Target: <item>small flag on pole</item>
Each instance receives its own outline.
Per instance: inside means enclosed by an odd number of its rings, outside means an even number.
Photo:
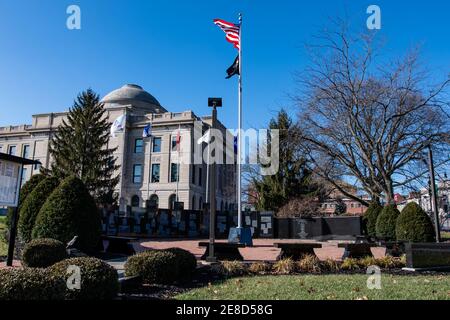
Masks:
[[[151,124],[148,124],[144,127],[142,135],[143,138],[147,138],[151,137]]]
[[[235,48],[239,50],[240,48],[240,26],[241,25],[228,22],[221,19],[215,19],[212,21],[226,33],[226,40],[234,45]]]
[[[114,121],[111,127],[110,134],[111,132],[111,136],[115,138],[116,137],[116,133],[124,131],[126,118],[125,115],[121,115]]]
[[[227,74],[226,80],[227,79],[228,79],[235,75],[239,75],[239,56],[237,56],[232,66],[231,66],[226,70]]]

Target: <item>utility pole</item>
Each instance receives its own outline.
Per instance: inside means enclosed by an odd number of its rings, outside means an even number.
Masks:
[[[435,176],[433,160],[431,145],[429,145],[428,148],[429,167],[430,175],[431,189],[432,205],[432,209],[434,213],[435,222],[435,226],[436,242],[439,243],[441,242],[440,231],[439,211],[438,208],[437,195],[435,181]]]

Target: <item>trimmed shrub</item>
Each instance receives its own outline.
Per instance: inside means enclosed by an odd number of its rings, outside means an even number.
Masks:
[[[360,265],[358,259],[352,258],[345,258],[341,265],[341,269],[344,270],[351,271],[358,270],[360,269]]]
[[[180,271],[180,276],[190,277],[192,274],[196,269],[197,265],[197,260],[195,256],[190,252],[186,250],[179,248],[171,248],[163,250],[173,253],[175,255],[176,263],[177,264]]]
[[[341,262],[331,259],[327,259],[325,260],[320,262],[321,267],[320,265],[322,271],[327,272],[336,273],[334,272],[339,272],[341,268]]]
[[[40,182],[23,202],[20,210],[19,221],[18,227],[19,233],[23,241],[28,242],[31,240],[31,235],[38,213],[48,197],[59,184],[59,180],[55,178],[51,177],[47,177]]]
[[[61,242],[57,240],[53,239],[36,239],[29,242],[25,247],[22,254],[22,261],[23,265],[27,267],[38,268],[45,268],[50,266],[54,264],[67,258],[66,246]]]
[[[90,195],[82,181],[75,177],[69,177],[64,180],[53,192],[48,198],[42,207],[38,215],[32,234],[32,238],[51,238],[59,240],[66,243],[77,235],[81,244],[79,249],[88,253],[96,250],[100,240],[101,230],[101,218],[93,198]]]
[[[263,262],[254,262],[248,267],[248,271],[253,274],[266,274],[271,272],[272,267],[269,263]]]
[[[381,239],[390,240],[395,240],[396,238],[395,227],[396,229],[396,221],[400,213],[394,205],[388,205],[383,208],[377,219],[376,226],[376,236]]]
[[[118,275],[116,270],[111,266],[100,259],[88,257],[82,257],[78,258],[72,258],[64,260],[55,264],[48,269],[52,275],[64,280],[65,284],[72,274],[69,269],[69,266],[75,266],[80,268],[80,289],[74,289],[72,290],[66,287],[65,294],[66,299],[73,300],[108,300],[113,299],[116,297],[119,290]]]
[[[368,208],[365,213],[363,217],[363,222],[365,230],[368,236],[372,237],[376,237],[376,225],[377,219],[383,208],[377,203],[372,203]]]
[[[402,258],[398,258],[390,256],[386,256],[375,260],[377,265],[381,268],[388,269],[397,268],[401,268],[406,266],[406,260],[405,262]]]
[[[246,274],[247,274],[248,270],[246,265],[240,261],[223,261],[219,264],[213,266],[214,270],[220,274],[229,277],[233,277],[242,276]]]
[[[40,182],[46,178],[46,176],[42,174],[36,174],[31,177],[22,187],[20,191],[20,192],[19,202],[18,207],[20,211],[22,205],[28,196]],[[7,217],[5,222],[9,229],[11,223],[12,217],[13,214],[15,209],[13,208],[8,208]]]
[[[313,273],[320,273],[321,271],[321,265],[320,260],[314,255],[310,254],[306,254],[304,255],[303,255],[302,259],[297,262],[297,267],[300,272]]]
[[[47,269],[38,269],[26,268],[24,269],[6,269],[0,270],[0,300],[63,300],[66,287],[65,283],[61,278],[53,276]]]
[[[284,274],[282,275],[294,273],[296,268],[295,267],[295,263],[293,259],[289,258],[285,258],[278,261],[273,265],[273,271],[278,274]]]
[[[411,202],[403,209],[398,218],[396,222],[396,237],[398,241],[419,242],[431,242],[435,241],[435,234],[432,222],[430,218],[419,205],[414,202]]]
[[[180,279],[180,270],[179,266],[176,262],[177,259],[175,254],[171,252],[163,250],[152,250],[150,251],[146,251],[129,257],[125,265],[125,274],[127,277],[134,276],[140,276],[145,284],[171,284]]]

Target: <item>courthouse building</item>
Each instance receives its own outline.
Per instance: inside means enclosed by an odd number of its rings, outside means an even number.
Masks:
[[[119,196],[120,210],[124,211],[126,206],[144,208],[147,200],[154,200],[160,208],[171,208],[176,199],[184,203],[184,208],[198,210],[206,200],[206,186],[207,166],[203,163],[196,164],[179,161],[180,157],[193,159],[196,142],[194,138],[194,123],[199,120],[204,133],[211,124],[211,116],[199,117],[191,110],[175,113],[167,111],[153,96],[137,85],[126,85],[104,96],[102,100],[108,118],[111,123],[122,115],[126,115],[126,129],[110,139],[109,148],[117,147],[115,154],[118,163],[121,167],[117,173],[121,178],[116,190]],[[40,161],[44,167],[49,167],[52,160],[49,154],[49,143],[62,121],[67,116],[67,112],[32,115],[32,124],[26,125],[0,127],[0,152],[6,153]],[[236,196],[236,165],[230,165],[217,165],[216,176],[216,201],[218,210],[235,210]],[[24,169],[24,181],[39,172],[40,168],[37,166]],[[142,138],[143,129],[151,123],[151,138]],[[225,133],[226,129],[218,120],[216,126]],[[177,145],[178,137],[181,142],[179,149]]]

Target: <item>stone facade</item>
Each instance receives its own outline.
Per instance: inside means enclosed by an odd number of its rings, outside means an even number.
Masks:
[[[197,143],[194,128],[199,122],[204,133],[212,123],[209,116],[200,118],[191,111],[172,113],[163,108],[155,98],[138,86],[134,85],[126,85],[104,97],[103,101],[108,119],[111,123],[122,115],[126,115],[126,129],[110,139],[108,148],[117,148],[115,155],[121,168],[116,173],[122,178],[116,189],[120,200],[120,210],[125,211],[127,206],[144,208],[147,199],[157,200],[160,208],[171,208],[178,192],[178,201],[184,202],[184,209],[201,209],[203,202],[206,202],[206,183],[207,167],[205,163],[193,164],[194,152]],[[49,167],[52,160],[49,154],[49,142],[68,112],[56,113],[33,115],[31,125],[0,127],[0,152],[9,153],[40,161],[42,166]],[[217,165],[216,179],[217,183],[216,200],[218,210],[234,210],[236,201],[236,167],[234,162],[230,164]],[[24,171],[24,181],[40,171],[40,167],[32,167]],[[142,138],[143,128],[150,123],[152,127],[150,138]],[[175,142],[179,132],[181,142],[179,151]],[[226,135],[227,129],[218,121],[217,125]],[[179,164],[179,175],[174,171]]]

